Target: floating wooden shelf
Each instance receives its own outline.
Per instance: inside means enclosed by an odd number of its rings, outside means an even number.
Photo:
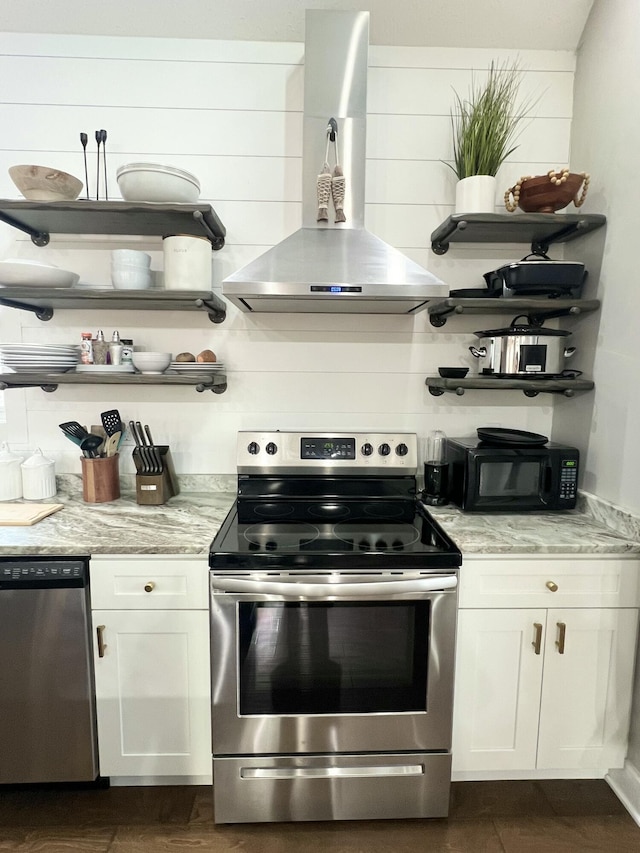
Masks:
[[[606,217],[601,214],[549,214],[545,213],[527,214],[455,214],[447,218],[431,235],[431,248],[437,254],[446,254],[451,243],[463,242],[468,243],[530,243],[532,252],[546,254],[552,243],[567,242],[582,236],[605,225]]]
[[[575,316],[596,311],[600,308],[600,301],[596,299],[588,300],[565,298],[554,299],[535,297],[464,298],[450,297],[440,301],[429,303],[427,308],[431,325],[438,327],[444,326],[449,316],[455,314],[513,314],[511,315],[527,314],[534,325],[539,325],[546,319],[565,316]]]
[[[176,311],[201,310],[207,312],[210,320],[216,324],[223,322],[226,316],[226,304],[220,297],[209,291],[164,290],[152,289],[148,290],[84,289],[80,287],[66,288],[22,287],[0,287],[0,305],[33,312],[40,320],[46,321],[53,317],[55,309],[92,309],[144,311],[151,310],[169,310]]]
[[[193,386],[199,392],[209,390],[216,394],[224,393],[227,388],[227,375],[221,372],[195,376],[175,373],[154,374],[83,372],[78,374],[72,371],[65,373],[21,373],[0,374],[0,391],[16,388],[39,387],[48,392],[53,392],[61,385],[105,385],[109,384],[130,385]]]
[[[207,236],[214,250],[220,250],[225,244],[226,229],[211,206],[207,204],[195,204],[133,203],[121,201],[100,201],[80,200],[69,202],[32,202],[24,200],[0,200],[0,220],[30,235],[33,243],[39,246],[47,246],[51,234],[101,234],[163,236],[179,233],[197,236]]]
[[[446,392],[456,393],[459,397],[464,394],[466,390],[521,390],[527,397],[534,397],[541,393],[561,394],[567,397],[574,397],[576,392],[593,390],[594,386],[593,381],[577,379],[506,379],[481,376],[461,379],[449,379],[437,377],[428,377],[425,382],[431,395],[440,396]]]

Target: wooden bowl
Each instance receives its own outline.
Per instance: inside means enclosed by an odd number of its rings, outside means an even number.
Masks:
[[[584,180],[583,174],[570,173],[565,184],[552,184],[548,175],[532,177],[521,183],[518,206],[525,212],[541,212],[546,213],[555,212],[564,208],[577,198]]]
[[[67,173],[53,168],[31,165],[17,165],[9,168],[8,172],[14,184],[26,199],[34,201],[71,201],[77,199],[83,187],[82,181]]]

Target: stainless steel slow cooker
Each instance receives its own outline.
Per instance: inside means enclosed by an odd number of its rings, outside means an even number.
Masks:
[[[565,342],[572,332],[561,330],[548,329],[532,325],[528,316],[520,315],[514,319],[509,327],[498,329],[478,331],[474,333],[479,339],[479,346],[469,346],[470,353],[478,360],[478,369],[481,374],[507,378],[531,377],[536,378],[552,378],[569,374],[579,375],[580,371],[564,371],[565,359],[574,354],[576,347],[566,347]],[[527,325],[517,323],[522,317],[530,321]]]

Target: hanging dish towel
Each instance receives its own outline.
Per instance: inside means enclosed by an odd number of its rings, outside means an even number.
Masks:
[[[335,223],[345,222],[344,205],[346,181],[339,162],[337,136],[337,128],[330,123],[327,128],[327,139],[324,164],[321,172],[317,178],[317,190],[318,208],[317,221],[328,221],[329,217],[328,212],[329,199],[332,199],[335,212]],[[329,153],[332,142],[335,165],[332,172],[329,162]]]

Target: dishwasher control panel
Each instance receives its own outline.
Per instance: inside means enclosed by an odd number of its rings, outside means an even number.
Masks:
[[[88,577],[88,570],[87,565],[84,561],[74,560],[50,560],[44,559],[29,559],[22,561],[0,559],[0,588],[6,588],[9,584],[14,587],[18,585],[37,585],[58,586],[71,585],[76,586],[83,585]]]

